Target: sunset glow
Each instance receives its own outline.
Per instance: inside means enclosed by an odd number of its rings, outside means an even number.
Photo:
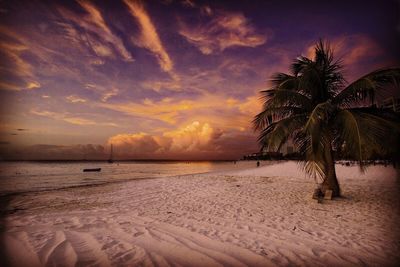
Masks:
[[[0,126],[0,159],[102,159],[107,157],[110,144],[114,145],[115,157],[121,159],[236,159],[258,150],[257,136],[252,127],[252,119],[261,109],[258,91],[268,88],[271,75],[276,72],[286,72],[292,59],[300,55],[312,56],[315,43],[321,38],[328,40],[345,66],[345,77],[349,80],[378,68],[398,65],[397,55],[399,44],[398,2],[388,1],[348,5],[346,1],[335,1],[334,5],[312,1],[292,5],[293,1],[195,1],[191,0],[137,1],[81,1],[4,1],[0,3],[0,95],[1,103]]]

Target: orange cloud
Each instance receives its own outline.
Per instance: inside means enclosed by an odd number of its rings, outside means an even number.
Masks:
[[[214,135],[215,131],[208,123],[200,124],[197,120],[191,124],[187,126],[174,131],[168,132],[163,135],[172,139],[172,143],[170,147],[171,151],[176,151],[180,152],[185,151],[194,151],[212,149],[210,150],[215,150],[215,148],[209,148],[208,146],[213,140],[217,135]]]
[[[167,155],[171,154],[175,155],[188,153],[216,151],[220,148],[215,144],[215,140],[221,137],[223,131],[214,129],[207,123],[202,123],[195,121],[188,125],[177,129],[177,130],[166,132],[161,135],[150,135],[145,133],[127,134],[120,134],[110,137],[107,143],[114,145],[119,154],[150,154]]]
[[[214,127],[209,123],[203,123],[195,121],[171,131],[168,131],[162,134],[154,135],[144,133],[126,134],[120,134],[110,137],[107,142],[108,147],[113,144],[115,154],[117,158],[153,158],[197,159],[238,159],[246,154],[254,152],[258,149],[255,135],[241,133],[236,131],[230,132],[226,132]]]
[[[207,24],[203,26],[193,27],[189,27],[182,23],[179,33],[186,38],[186,40],[194,45],[204,54],[208,55],[217,52],[221,52],[227,48],[236,46],[255,47],[264,44],[267,40],[266,36],[259,34],[257,34],[255,29],[241,13],[225,13],[218,15]]]
[[[158,143],[153,136],[148,135],[144,133],[138,133],[136,134],[119,134],[109,138],[108,140],[108,144],[113,144],[116,150],[120,154],[138,154],[155,153],[162,147]]]
[[[124,3],[128,6],[130,14],[138,21],[141,30],[140,35],[138,38],[133,39],[134,44],[138,45],[147,49],[151,51],[155,55],[162,70],[166,72],[171,72],[173,68],[173,63],[168,54],[163,46],[155,28],[148,14],[144,8],[143,4],[137,1],[124,0]]]
[[[26,88],[29,89],[33,89],[40,88],[41,86],[41,84],[40,83],[36,81],[33,81],[28,83]]]

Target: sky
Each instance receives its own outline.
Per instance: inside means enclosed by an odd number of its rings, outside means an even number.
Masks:
[[[258,151],[257,136],[251,124],[254,115],[261,111],[260,90],[268,89],[270,76],[277,72],[287,72],[293,59],[301,55],[312,57],[313,47],[320,37],[331,43],[337,57],[343,60],[345,77],[349,81],[378,68],[399,66],[400,1],[384,1],[202,1],[190,0],[130,1],[17,1],[0,1],[0,159],[100,159],[108,156],[111,143],[114,148],[114,157],[121,159],[174,159],[193,160],[238,159],[246,154]]]

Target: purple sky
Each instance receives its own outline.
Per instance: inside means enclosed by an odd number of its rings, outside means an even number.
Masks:
[[[345,64],[345,74],[348,81],[377,68],[398,65],[400,18],[398,1],[303,1],[126,1],[0,1],[0,96],[1,102],[0,125],[0,157],[35,159],[100,158],[114,144],[116,156],[122,158],[232,159],[257,150],[256,136],[251,127],[252,117],[260,111],[259,91],[269,87],[268,79],[274,72],[286,72],[292,59],[300,55],[312,56],[312,46],[321,38],[328,40]]]

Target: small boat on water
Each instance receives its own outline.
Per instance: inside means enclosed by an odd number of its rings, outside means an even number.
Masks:
[[[101,170],[101,168],[87,168],[82,170],[84,171],[82,172],[100,172]]]

